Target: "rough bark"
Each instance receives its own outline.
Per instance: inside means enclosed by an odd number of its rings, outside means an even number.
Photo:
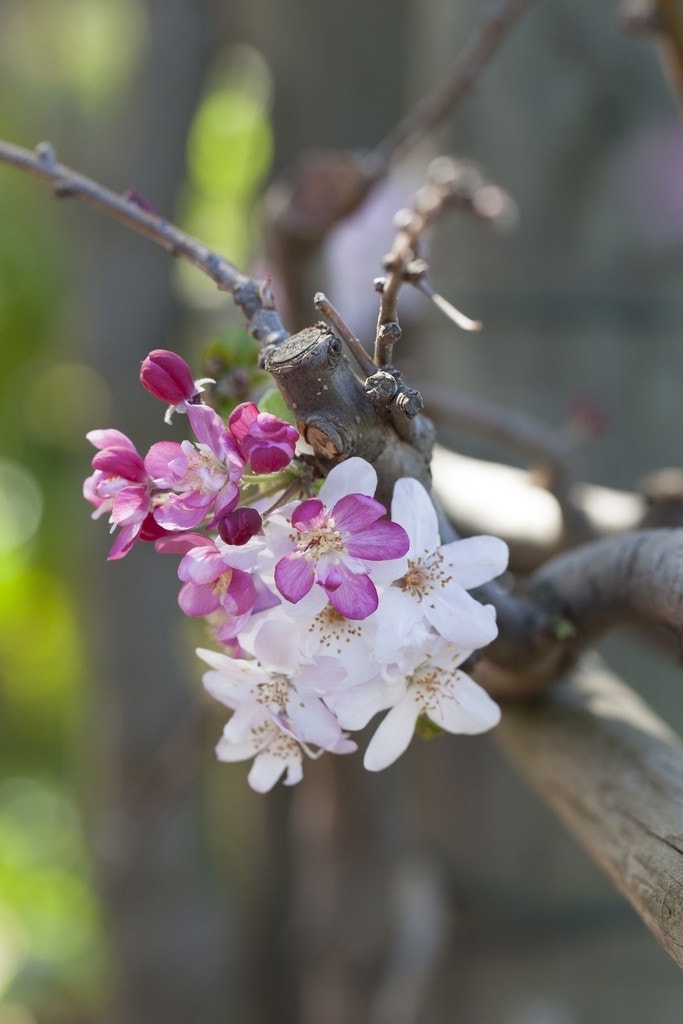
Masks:
[[[683,967],[683,742],[652,712],[636,694],[598,663],[590,663],[547,695],[531,703],[506,707],[502,722],[496,733],[501,747],[628,900],[679,967]]]

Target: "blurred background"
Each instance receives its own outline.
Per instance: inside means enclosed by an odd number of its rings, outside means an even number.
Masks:
[[[240,324],[228,298],[156,247],[85,207],[53,200],[44,184],[0,166],[0,1024],[219,1024],[419,1024],[678,1024],[683,1013],[681,975],[608,883],[507,766],[489,738],[416,742],[400,763],[376,777],[364,774],[358,757],[310,763],[302,786],[261,796],[248,790],[245,765],[215,765],[212,750],[226,716],[204,698],[192,647],[203,640],[177,610],[175,565],[140,545],[124,562],[105,563],[110,538],[80,496],[92,453],[83,435],[91,428],[117,426],[141,449],[164,435],[159,406],[137,386],[138,365],[152,347],[177,348],[194,366],[217,331]],[[628,490],[651,468],[680,463],[683,298],[683,131],[655,47],[617,31],[614,0],[550,0],[530,7],[472,95],[428,144],[411,154],[359,212],[330,236],[316,268],[317,281],[360,335],[370,339],[376,311],[371,282],[391,241],[390,217],[422,181],[428,160],[441,151],[472,158],[520,204],[519,228],[503,238],[461,218],[445,223],[432,242],[432,270],[440,291],[486,325],[480,336],[462,335],[421,302],[404,305],[405,352],[422,374],[559,425],[575,395],[589,395],[609,420],[609,430],[585,453],[584,478]],[[49,138],[64,162],[118,191],[134,185],[172,219],[244,268],[262,262],[257,233],[262,189],[309,147],[372,148],[447,70],[483,14],[478,0],[288,1],[252,0],[4,0],[0,6],[0,137],[28,147]],[[674,727],[683,728],[680,673],[622,634],[605,642],[604,653]],[[469,454],[506,459],[477,438],[456,433],[443,418],[441,439]]]

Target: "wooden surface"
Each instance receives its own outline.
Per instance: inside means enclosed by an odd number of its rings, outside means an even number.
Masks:
[[[502,749],[590,854],[599,863],[679,967],[683,967],[683,743],[636,694],[592,657],[570,680],[557,686],[545,697],[521,706],[508,705],[496,733]]]

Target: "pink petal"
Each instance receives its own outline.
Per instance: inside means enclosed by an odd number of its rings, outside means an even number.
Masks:
[[[293,511],[291,519],[292,525],[301,532],[307,532],[315,528],[322,528],[325,524],[325,512],[323,504],[319,499],[308,499],[302,503]]]
[[[378,592],[368,575],[343,573],[344,566],[340,566],[344,579],[334,590],[326,590],[330,603],[343,615],[347,618],[356,620],[363,619],[375,611],[378,605]]]
[[[169,441],[164,441],[153,444],[145,457],[144,464],[147,472],[159,487],[172,487],[176,481],[187,473],[188,467],[187,457],[184,453],[180,443]],[[183,469],[179,475],[170,467],[173,462],[177,471],[177,460],[182,460]]]
[[[117,493],[112,510],[111,520],[118,525],[128,525],[134,523],[141,524],[148,514],[150,506],[150,501],[146,486],[140,485],[132,485],[123,488]]]
[[[233,436],[239,441],[243,439],[248,433],[250,428],[257,418],[259,413],[258,407],[253,403],[247,402],[239,405],[231,412],[228,422],[229,429]]]
[[[211,583],[229,570],[215,546],[202,545],[188,552],[181,561],[178,568],[178,575],[181,580],[201,585]]]
[[[191,617],[201,617],[212,613],[220,607],[220,601],[210,586],[204,585],[200,586],[188,581],[181,589],[178,596],[178,603],[185,614]]]
[[[147,476],[142,458],[136,451],[121,446],[117,447],[113,446],[101,450],[92,458],[92,465],[94,469],[99,470],[108,475],[120,477],[131,481],[142,482],[146,481]]]
[[[295,552],[291,552],[286,555],[276,564],[274,574],[275,583],[278,590],[286,600],[295,603],[305,596],[312,588],[314,581],[314,571],[310,562],[305,558]]]
[[[399,524],[388,521],[378,521],[371,528],[349,536],[346,540],[346,549],[351,556],[368,560],[393,560],[406,554],[410,545],[410,540],[407,533]]]
[[[109,447],[118,447],[127,448],[136,453],[135,444],[124,434],[120,431],[114,428],[94,429],[86,434],[86,438],[99,450]]]
[[[333,507],[330,514],[334,521],[337,528],[352,534],[372,526],[377,520],[386,515],[386,510],[384,506],[373,498],[367,495],[354,493],[343,496]]]

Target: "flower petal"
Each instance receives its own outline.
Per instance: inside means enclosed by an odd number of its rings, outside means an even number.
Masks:
[[[371,771],[379,771],[393,763],[405,752],[412,738],[419,713],[419,709],[408,692],[387,714],[380,724],[369,744],[364,757],[364,767]]]
[[[341,463],[331,469],[319,492],[319,496],[327,508],[331,508],[344,496],[348,494],[358,494],[373,495],[377,486],[377,475],[370,463],[360,457],[353,457]]]
[[[342,580],[334,590],[326,590],[330,603],[343,615],[347,618],[357,620],[365,618],[377,609],[378,603],[378,594],[373,582],[368,575],[349,573],[342,562],[338,567]]]
[[[305,558],[296,552],[289,552],[276,564],[274,574],[276,587],[286,600],[295,603],[300,600],[310,591],[314,581],[314,573],[311,563]]]
[[[450,681],[445,681],[435,706],[431,705],[427,713],[429,718],[442,728],[451,733],[476,734],[492,729],[500,720],[501,712],[499,707],[482,687],[463,672],[457,670]]]

